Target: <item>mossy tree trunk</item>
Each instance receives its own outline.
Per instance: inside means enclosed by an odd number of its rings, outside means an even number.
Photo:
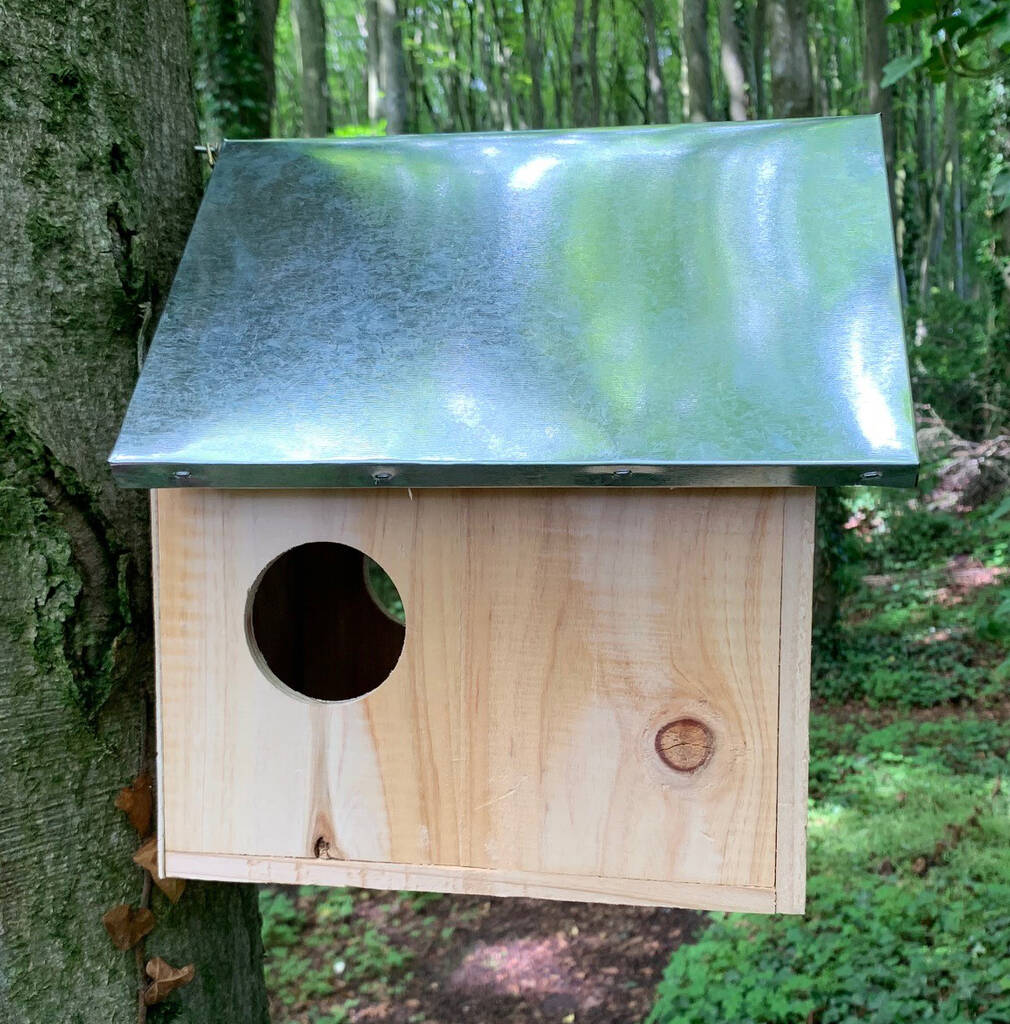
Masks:
[[[0,724],[0,1020],[14,1024],[115,1024],[140,1020],[140,958],[114,948],[102,925],[102,914],[115,904],[140,904],[144,875],[130,860],[140,840],[112,801],[151,760],[152,643],[146,494],[117,492],[104,466],[136,374],[140,352],[170,281],[200,194],[184,0],[8,0],[0,6],[0,158],[4,194],[0,211]],[[155,890],[150,903],[158,924],[146,940],[146,955],[196,967],[196,980],[150,1011],[149,1020],[222,1024],[266,1021],[255,895],[249,887],[190,884],[176,906]]]

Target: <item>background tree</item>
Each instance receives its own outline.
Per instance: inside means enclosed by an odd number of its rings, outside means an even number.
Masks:
[[[271,133],[271,113],[275,100],[274,49],[277,0],[192,0],[191,10],[195,85],[205,137],[210,140],[268,137]]]
[[[714,116],[708,30],[708,0],[682,0],[683,35],[682,40],[682,50],[686,64],[687,100],[686,116],[688,120],[695,122],[712,120]]]
[[[332,128],[328,79],[326,44],[326,24],[321,0],[293,0],[292,9],[301,74],[302,120],[302,133],[308,137],[327,136]]]
[[[119,789],[153,767],[151,599],[147,495],[117,490],[105,465],[144,351],[196,208],[200,187],[184,5],[176,0],[97,0],[84,6],[37,0],[0,7],[0,82],[5,113],[0,122],[0,164],[6,185],[0,220],[6,244],[0,254],[0,359],[4,368],[0,409],[0,817],[0,1020],[14,1024],[72,1020],[81,1024],[125,1024],[143,1020],[147,1009],[138,1001],[145,951],[178,966],[195,963],[195,980],[171,997],[171,1020],[193,1024],[267,1022],[255,893],[248,887],[189,883],[177,905],[170,904],[131,860],[139,838],[113,802]],[[115,950],[102,924],[103,914],[117,904],[152,905],[156,928],[133,953]]]
[[[814,95],[805,0],[770,0],[767,8],[770,18],[769,46],[771,66],[772,105],[775,117],[813,116],[814,112]]]

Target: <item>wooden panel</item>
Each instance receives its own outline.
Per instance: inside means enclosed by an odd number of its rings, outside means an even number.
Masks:
[[[775,892],[766,888],[622,879],[610,880],[597,877],[469,868],[407,865],[321,859],[273,858],[251,858],[234,855],[167,853],[169,876],[216,881],[256,881],[269,884],[316,885],[344,885],[383,889],[505,896],[526,896],[535,898],[646,906],[676,906],[681,908],[764,913],[775,912]]]
[[[812,610],[813,559],[815,537],[815,489],[798,489],[784,493],[784,512],[780,698],[779,719],[779,776],[776,871],[776,910],[781,913],[803,913],[805,906],[806,874],[806,840],[809,751],[808,738],[811,616]]]
[[[181,489],[161,492],[158,501],[163,830],[171,871],[183,854],[237,854],[238,864],[311,859],[372,863],[395,876],[421,865],[443,881],[464,867],[498,891],[557,887],[556,876],[567,875],[584,898],[633,899],[642,882],[766,891],[776,885],[776,812],[800,813],[794,792],[787,806],[779,798],[779,672],[786,491],[401,491],[231,492]],[[403,655],[387,681],[368,696],[342,704],[321,704],[286,693],[261,671],[249,650],[245,627],[247,595],[264,566],[286,549],[308,541],[337,541],[360,548],[386,568],[398,586],[408,619]],[[691,774],[672,771],[656,756],[655,734],[667,721],[687,716],[710,728],[715,747],[706,765]],[[793,699],[791,722],[799,729],[799,706]]]

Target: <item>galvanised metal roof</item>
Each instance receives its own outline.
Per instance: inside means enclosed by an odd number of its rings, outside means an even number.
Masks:
[[[858,117],[753,123],[314,141],[229,142],[221,152],[110,462],[117,480],[125,486],[475,486],[913,484],[917,455],[879,119]]]

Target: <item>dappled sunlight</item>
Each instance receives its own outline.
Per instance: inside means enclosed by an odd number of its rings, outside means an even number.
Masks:
[[[587,1007],[599,1001],[584,979],[574,975],[570,966],[561,963],[560,954],[569,944],[562,934],[547,937],[523,938],[492,944],[478,943],[464,958],[450,979],[450,986],[468,990],[491,989],[499,993],[511,995],[562,993],[578,994],[580,1004]]]

